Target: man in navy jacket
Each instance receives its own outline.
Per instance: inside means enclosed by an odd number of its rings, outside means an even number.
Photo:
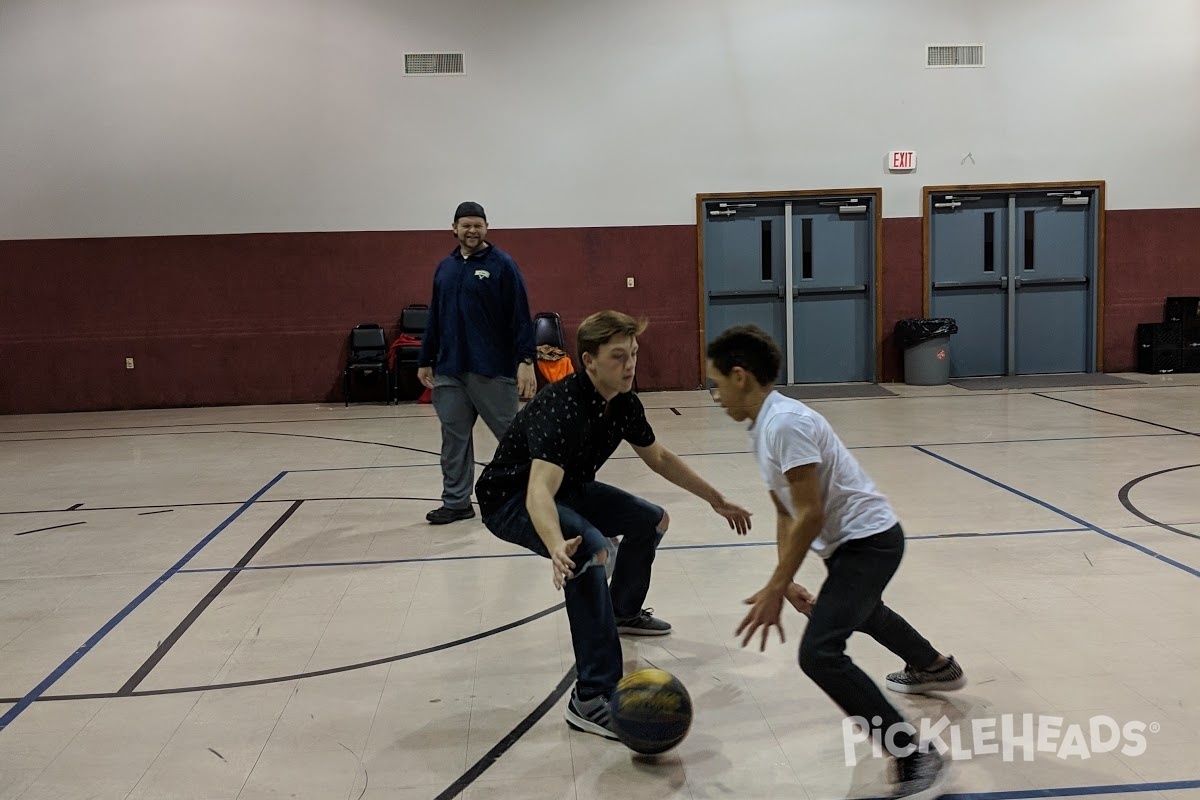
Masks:
[[[435,273],[426,332],[420,351],[418,377],[423,384],[433,390],[433,403],[441,424],[442,438],[441,463],[443,474],[442,506],[426,514],[431,524],[444,524],[476,516],[470,500],[474,477],[473,427],[480,416],[498,440],[502,439],[518,409],[520,399],[531,399],[536,389],[534,361],[536,357],[535,336],[523,277],[512,257],[486,241],[487,223],[483,207],[475,202],[463,202],[457,208],[452,229],[460,245],[439,264]]]

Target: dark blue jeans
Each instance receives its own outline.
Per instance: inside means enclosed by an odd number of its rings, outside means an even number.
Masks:
[[[870,725],[886,734],[890,727],[904,721],[898,711],[885,698],[879,687],[844,653],[848,639],[853,632],[866,633],[914,668],[926,668],[938,658],[938,651],[902,617],[883,603],[881,595],[902,561],[906,538],[898,523],[888,530],[869,537],[844,543],[824,562],[829,575],[820,588],[799,648],[799,661],[802,669],[849,717],[857,716],[869,721],[878,716],[882,722]],[[908,743],[904,734],[897,734],[895,741],[901,747]]]
[[[581,700],[612,694],[623,673],[622,653],[615,620],[639,615],[649,589],[652,565],[661,536],[658,526],[666,512],[660,507],[614,487],[594,481],[578,491],[555,497],[564,540],[582,536],[582,542],[572,558],[576,570],[563,587],[578,674],[577,692]],[[495,536],[549,559],[549,555],[527,512],[524,493],[510,499],[501,509],[482,520]],[[609,548],[609,539],[619,537],[620,541],[610,587],[604,566],[592,562],[597,554]]]

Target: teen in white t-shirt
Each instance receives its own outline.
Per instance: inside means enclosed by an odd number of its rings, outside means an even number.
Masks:
[[[827,559],[842,542],[868,537],[886,531],[898,522],[891,506],[845,447],[824,417],[799,401],[784,396],[776,390],[767,395],[750,429],[752,447],[762,475],[774,498],[783,505],[792,518],[796,515],[787,474],[791,469],[815,463],[824,505],[824,523],[818,536],[811,544],[811,551]]]
[[[902,617],[882,603],[882,593],[899,566],[904,548],[904,533],[891,506],[821,415],[774,389],[781,362],[779,347],[757,326],[739,326],[725,331],[707,347],[708,371],[714,398],[735,421],[749,421],[752,447],[777,513],[778,563],[766,585],[745,602],[752,607],[736,631],[745,646],[760,629],[763,650],[772,626],[784,637],[780,617],[785,599],[809,618],[798,652],[800,667],[856,724],[876,735],[895,759],[893,796],[910,800],[930,800],[938,796],[946,779],[945,763],[937,751],[916,740],[916,731],[885,698],[879,688],[845,653],[848,637],[857,631],[870,635],[906,662],[905,668],[887,676],[887,687],[907,693],[956,689],[966,684],[961,668],[953,658],[942,655]],[[809,550],[821,556],[828,574],[816,597],[793,581]]]

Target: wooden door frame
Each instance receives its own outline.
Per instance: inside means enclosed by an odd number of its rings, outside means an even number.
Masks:
[[[883,327],[882,220],[882,187],[867,188],[703,193],[696,194],[696,225],[698,254],[698,298],[699,364],[700,386],[706,385],[706,297],[704,277],[704,203],[715,201],[758,200],[775,200],[781,202],[792,200],[834,198],[852,195],[871,197],[874,217],[874,275],[873,292],[875,331],[875,371],[874,382],[879,383],[882,377],[883,361]],[[790,342],[786,351],[792,350]]]
[[[1096,191],[1097,206],[1096,265],[1096,372],[1102,374],[1104,365],[1104,318],[1106,233],[1105,228],[1105,180],[1092,181],[1040,182],[1021,183],[925,186],[922,192],[922,315],[928,319],[930,312],[931,242],[931,196],[936,194],[977,192],[984,193],[1002,193],[1068,189],[1091,189]]]

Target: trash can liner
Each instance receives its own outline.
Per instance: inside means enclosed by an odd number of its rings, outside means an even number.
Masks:
[[[958,330],[955,319],[945,318],[918,319],[914,318],[897,321],[894,332],[897,344],[904,349],[934,338],[956,334]]]

